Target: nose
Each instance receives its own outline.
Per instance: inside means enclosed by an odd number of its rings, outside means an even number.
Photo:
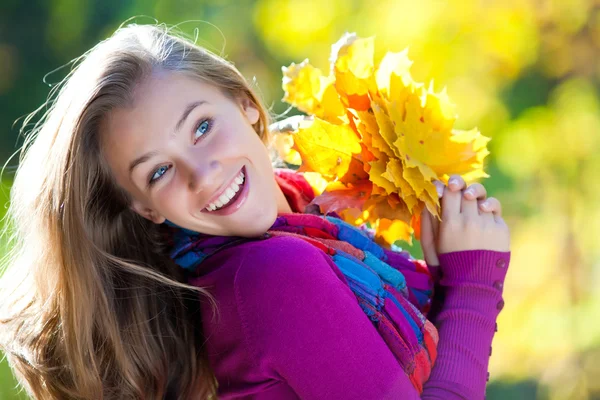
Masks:
[[[188,178],[188,186],[190,191],[197,193],[207,188],[210,189],[220,184],[219,178],[222,174],[222,165],[218,160],[192,159],[185,164],[187,164],[189,173]]]

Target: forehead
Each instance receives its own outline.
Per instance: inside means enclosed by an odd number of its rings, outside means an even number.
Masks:
[[[146,139],[152,131],[164,130],[168,124],[172,125],[169,129],[173,130],[176,122],[180,117],[182,112],[191,102],[204,101],[214,104],[220,104],[226,99],[217,88],[199,79],[182,73],[170,72],[157,72],[145,79],[134,89],[131,105],[114,109],[107,115],[105,127],[106,135],[105,140],[117,135],[121,141],[126,136],[141,130],[145,132]],[[155,129],[148,130],[149,126]]]
[[[191,101],[204,100],[213,102],[212,100],[217,101],[224,97],[216,87],[201,79],[182,72],[158,71],[153,73],[139,84],[135,89],[133,95],[133,103],[131,107],[133,111],[143,111],[150,110],[154,108],[164,108],[169,106],[186,105]]]

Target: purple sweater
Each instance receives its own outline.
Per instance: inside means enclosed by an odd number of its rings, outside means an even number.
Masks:
[[[210,257],[201,266],[201,277],[189,279],[191,284],[206,288],[216,298],[219,314],[214,316],[209,301],[202,300],[202,320],[209,360],[219,383],[218,399],[288,400],[297,399],[484,399],[488,364],[497,315],[503,307],[502,288],[511,253],[479,250],[449,253],[439,256],[444,274],[439,283],[444,293],[443,305],[438,297],[433,300],[439,311],[434,321],[439,331],[438,358],[420,397],[373,325],[360,307],[354,294],[334,273],[336,266],[323,252],[300,239],[285,237],[274,237],[270,239],[245,243],[233,248],[225,249]]]

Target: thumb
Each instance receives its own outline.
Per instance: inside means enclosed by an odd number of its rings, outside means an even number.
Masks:
[[[439,261],[437,255],[435,243],[435,235],[433,223],[433,217],[426,208],[422,211],[421,220],[421,235],[420,242],[426,263],[430,266],[439,266]]]

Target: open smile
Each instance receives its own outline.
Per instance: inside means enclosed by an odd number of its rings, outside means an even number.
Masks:
[[[229,183],[229,184],[215,194],[206,207],[202,209],[202,212],[209,213],[215,215],[228,215],[238,210],[244,203],[248,195],[249,188],[247,172],[244,165],[238,173]]]

